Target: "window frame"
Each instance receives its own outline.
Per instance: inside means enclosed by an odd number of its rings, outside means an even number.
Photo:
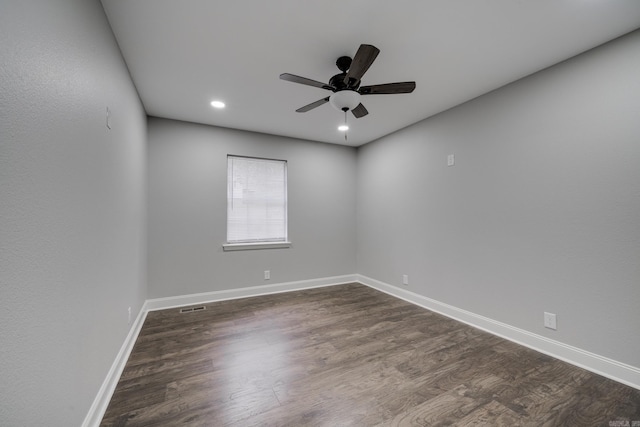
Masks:
[[[288,217],[288,160],[250,156],[227,154],[227,199],[226,230],[227,234],[225,243],[222,245],[224,251],[256,250],[259,249],[274,249],[289,248],[292,244],[289,238],[288,229],[289,224]],[[284,178],[285,198],[285,237],[283,241],[263,240],[258,240],[238,242],[229,242],[229,199],[229,160],[232,158],[269,161],[274,162],[282,162],[284,166],[285,180]]]

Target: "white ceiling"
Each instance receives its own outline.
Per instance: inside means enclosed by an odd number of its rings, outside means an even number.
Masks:
[[[357,146],[369,142],[587,50],[640,27],[640,0],[329,0],[317,1],[283,0],[101,0],[148,115],[324,142]],[[339,72],[334,63],[342,55],[353,56],[360,44],[373,44],[381,50],[380,54],[362,79],[362,85],[415,80],[418,88],[411,94],[365,96],[361,99],[370,114],[357,120],[350,113],[348,142],[336,128],[344,119],[344,114],[327,104],[306,113],[295,113],[297,108],[330,95],[330,91],[280,80],[279,75],[285,72],[324,82]],[[212,99],[223,99],[228,107],[223,110],[214,110],[209,104]]]

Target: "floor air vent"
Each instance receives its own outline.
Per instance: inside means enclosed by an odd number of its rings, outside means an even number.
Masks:
[[[193,312],[202,311],[206,309],[206,306],[196,306],[198,307],[194,307],[184,308],[180,309],[180,313],[189,313]]]

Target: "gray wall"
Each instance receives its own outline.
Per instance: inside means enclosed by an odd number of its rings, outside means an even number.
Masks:
[[[640,31],[618,40],[358,149],[358,273],[400,287],[402,274],[409,275],[409,290],[445,303],[635,366],[640,366],[640,309]],[[543,328],[543,310],[558,314],[558,330],[554,332]],[[447,154],[455,154],[455,166],[447,167]]]
[[[148,264],[149,298],[173,296],[268,284],[353,274],[356,270],[355,178],[356,152],[354,148],[295,140],[261,134],[160,119],[149,118],[148,168],[149,174],[149,260]],[[294,245],[287,249],[223,252],[222,245],[226,240],[227,154],[283,159],[288,161],[288,202],[289,236]],[[271,280],[265,281],[263,277],[264,270],[271,270]]]
[[[129,331],[127,308],[131,306],[135,317],[146,296],[145,273],[145,116],[99,1],[78,0],[3,0],[0,9],[0,422],[4,426],[80,426]],[[105,126],[106,106],[113,110],[113,129],[109,131]]]

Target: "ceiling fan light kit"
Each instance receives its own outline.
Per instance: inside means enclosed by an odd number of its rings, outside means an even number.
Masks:
[[[416,86],[415,82],[405,82],[391,83],[367,86],[360,86],[362,77],[372,64],[380,52],[375,46],[362,44],[353,59],[347,56],[338,57],[335,65],[340,69],[341,73],[334,75],[327,84],[318,81],[287,73],[280,74],[280,79],[291,82],[315,87],[334,92],[331,95],[297,109],[296,112],[303,113],[318,107],[328,102],[339,111],[351,111],[356,118],[361,118],[369,113],[360,101],[361,95],[412,93]]]
[[[331,95],[329,99],[330,104],[335,108],[340,111],[350,111],[356,108],[360,103],[360,94],[353,90],[341,90]]]

